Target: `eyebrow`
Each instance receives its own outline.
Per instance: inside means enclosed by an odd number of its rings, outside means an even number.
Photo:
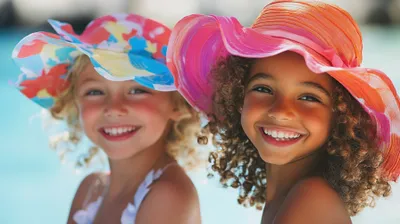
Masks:
[[[252,82],[256,80],[262,79],[265,80],[272,80],[275,78],[272,75],[264,73],[258,73],[252,76],[245,82],[246,84],[247,85]]]
[[[302,85],[312,87],[317,89],[329,97],[331,97],[331,93],[325,88],[321,85],[317,83],[308,81],[307,82],[303,82],[301,83]]]
[[[331,93],[325,88],[321,85],[317,83],[310,81],[304,81],[306,82],[301,82],[301,85],[318,89],[319,91],[323,93],[329,97],[331,97]],[[274,80],[274,78],[272,75],[264,73],[257,73],[247,80],[246,85],[247,85],[252,82],[258,80]]]
[[[90,77],[88,78],[87,78],[81,81],[81,83],[80,81],[78,85],[80,86],[89,82],[100,82],[100,80]]]

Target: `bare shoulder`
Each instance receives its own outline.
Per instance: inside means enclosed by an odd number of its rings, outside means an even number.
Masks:
[[[201,223],[199,201],[197,191],[195,187],[190,179],[180,166],[174,166],[167,169],[157,182],[152,186],[151,190],[143,202],[139,210],[136,220],[136,224],[151,223],[166,223],[183,224],[192,223],[194,224]]]
[[[103,173],[92,173],[84,178],[80,184],[76,192],[70,208],[69,218],[68,219],[68,223],[74,223],[72,219],[73,219],[73,215],[79,210],[81,209],[84,204],[89,192],[94,185],[99,181],[104,179],[105,174]]]
[[[323,178],[317,177],[312,177],[303,180],[296,184],[289,192],[278,213],[275,218],[274,223],[279,224],[304,223],[311,224],[315,223],[340,224],[352,223],[344,204],[337,193]]]

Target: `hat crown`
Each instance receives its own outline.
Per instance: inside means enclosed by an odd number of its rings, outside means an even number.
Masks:
[[[251,27],[256,30],[261,32],[267,30],[279,30],[288,32],[309,39],[326,50],[333,49],[340,57],[344,63],[352,67],[361,65],[362,59],[362,52],[363,46],[361,32],[355,20],[344,10],[336,6],[317,1],[278,0],[266,5],[254,22]]]

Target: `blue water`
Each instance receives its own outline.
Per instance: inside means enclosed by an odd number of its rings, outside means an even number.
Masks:
[[[36,114],[40,113],[40,108],[28,100],[8,84],[8,80],[15,80],[18,70],[10,58],[13,47],[28,31],[24,30],[0,30],[0,122],[1,126],[0,139],[0,223],[12,224],[17,223],[43,224],[66,223],[69,207],[77,186],[86,173],[76,174],[70,166],[60,164],[58,156],[48,148],[48,139],[41,127],[41,119],[31,119]],[[192,174],[200,195],[203,220],[204,224],[237,223],[259,223],[261,213],[250,209],[245,209],[237,205],[235,192],[216,187],[213,181],[207,183],[204,172]],[[368,28],[363,29],[365,47],[364,66],[380,68],[388,74],[394,81],[396,87],[400,89],[400,76],[399,72],[400,56],[400,27],[390,29]],[[354,223],[382,223],[391,224],[400,223],[400,184],[395,184],[393,188],[394,193],[390,199],[379,201],[375,209],[367,209],[354,219]]]

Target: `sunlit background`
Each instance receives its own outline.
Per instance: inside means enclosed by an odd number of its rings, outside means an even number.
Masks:
[[[19,71],[10,58],[12,49],[21,38],[30,32],[50,29],[45,20],[51,18],[69,22],[80,31],[93,18],[114,12],[132,12],[161,21],[170,26],[182,17],[191,13],[234,15],[244,24],[249,25],[264,5],[271,1],[260,0],[94,0],[0,0],[0,123],[2,127],[0,131],[0,224],[28,223],[33,224],[46,224],[65,223],[74,194],[79,183],[91,170],[75,171],[72,165],[60,163],[57,154],[48,148],[48,136],[42,127],[41,108],[24,97],[9,82],[15,80]],[[361,25],[364,38],[364,66],[382,69],[391,77],[398,90],[400,85],[400,0],[328,0],[341,6],[350,12]],[[221,188],[215,179],[207,179],[205,169],[191,174],[200,196],[203,223],[210,224],[231,223],[229,224],[260,223],[261,212],[239,206],[236,202],[236,191]],[[373,209],[368,208],[352,220],[357,224],[373,224],[377,223],[394,224],[400,223],[400,184],[393,184],[393,195],[387,199],[379,200]]]

